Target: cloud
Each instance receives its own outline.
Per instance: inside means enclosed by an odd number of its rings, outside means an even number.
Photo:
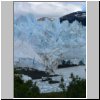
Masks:
[[[14,2],[14,13],[16,14],[31,13],[35,15],[33,16],[44,17],[42,16],[49,17],[47,16],[52,17],[59,17],[66,14],[77,11],[83,11],[81,10],[85,9],[86,6],[84,5],[86,5],[85,2]]]

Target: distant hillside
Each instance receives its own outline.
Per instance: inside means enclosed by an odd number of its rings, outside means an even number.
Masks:
[[[62,23],[63,21],[68,20],[69,22],[70,23],[71,23],[76,20],[77,20],[77,21],[82,23],[82,25],[86,26],[86,12],[85,12],[77,11],[79,12],[74,12],[70,14],[64,16],[60,18],[60,22]]]

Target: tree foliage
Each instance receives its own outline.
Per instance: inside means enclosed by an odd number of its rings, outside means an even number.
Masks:
[[[20,75],[15,75],[14,78],[14,97],[17,98],[34,98],[39,96],[40,92],[39,88],[36,86],[36,83],[33,84],[31,80],[25,82],[22,80]]]
[[[62,90],[62,92],[53,93],[41,94],[39,89],[36,84],[37,83],[32,84],[34,83],[30,80],[29,80],[25,82],[22,80],[22,76],[19,74],[15,74],[14,77],[14,97],[17,98],[38,98],[42,97],[46,98],[44,97],[50,97],[48,98],[53,97],[60,97],[60,93],[61,95],[61,97],[66,98],[85,98],[86,96],[86,80],[84,79],[82,79],[77,76],[75,76],[71,73],[70,77],[72,80],[67,87],[67,88],[66,90],[66,86],[65,86],[63,77],[61,77],[61,81],[59,85],[59,86]]]
[[[77,76],[72,76],[72,80],[67,88],[66,97],[69,98],[85,98],[86,96],[86,80],[84,79],[82,79]]]

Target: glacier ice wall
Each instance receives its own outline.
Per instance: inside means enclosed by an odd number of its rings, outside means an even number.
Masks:
[[[86,26],[84,26],[79,22],[76,19],[73,23],[69,23],[68,20],[64,21],[61,24],[59,18],[57,18],[50,20],[50,18],[46,18],[43,20],[39,20],[31,14],[27,14],[27,15],[14,16],[14,64],[23,67],[33,67],[41,70],[46,68],[44,68],[44,66],[55,67],[53,66],[57,67],[58,63],[59,65],[63,59],[66,60],[71,59],[71,60],[75,59],[80,60],[84,59],[85,62],[86,52]]]

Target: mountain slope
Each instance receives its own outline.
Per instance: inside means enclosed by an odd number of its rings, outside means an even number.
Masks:
[[[81,24],[82,22],[82,25],[86,26],[86,12],[85,12],[77,11],[79,12],[74,12],[68,15],[66,15],[60,18],[60,22],[64,22],[62,21],[67,20],[70,22],[68,23],[71,23],[76,20],[80,22]]]

